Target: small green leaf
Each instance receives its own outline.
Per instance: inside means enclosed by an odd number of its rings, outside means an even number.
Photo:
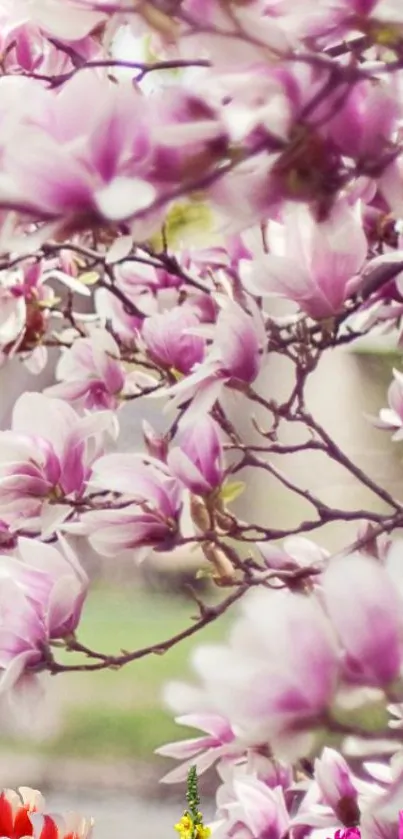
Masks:
[[[230,503],[240,496],[243,492],[245,488],[245,483],[241,481],[227,482],[223,487],[220,494],[222,500],[227,503]]]
[[[99,273],[98,273],[94,271],[90,271],[92,272],[87,272],[80,275],[78,279],[82,283],[87,286],[90,286],[95,284],[99,279]]]

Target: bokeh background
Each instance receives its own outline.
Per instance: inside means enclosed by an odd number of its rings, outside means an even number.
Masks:
[[[231,620],[231,615],[164,655],[148,657],[121,670],[62,675],[45,678],[44,698],[35,700],[29,709],[0,707],[0,787],[26,785],[41,788],[53,808],[75,809],[96,818],[96,836],[103,839],[112,834],[147,834],[147,839],[174,836],[173,826],[184,806],[184,788],[161,785],[158,780],[173,764],[154,755],[154,749],[165,742],[193,734],[176,726],[162,701],[163,685],[172,678],[189,676],[189,658],[196,643],[221,638]],[[196,610],[186,592],[186,582],[194,576],[201,557],[186,550],[174,555],[161,555],[145,562],[139,570],[133,563],[115,560],[102,561],[81,544],[77,545],[81,558],[93,579],[93,588],[86,607],[80,633],[80,641],[104,652],[132,649],[166,638],[185,627]],[[386,392],[393,366],[400,366],[400,357],[384,346],[361,345],[354,350],[329,351],[313,376],[308,388],[308,405],[342,447],[369,474],[399,496],[403,481],[402,448],[390,442],[390,435],[374,429],[364,415],[375,415],[386,402]],[[314,490],[328,503],[348,507],[380,509],[379,502],[344,471],[313,454],[281,458],[281,467],[302,486]],[[259,523],[281,527],[294,525],[308,510],[301,499],[293,497],[264,473],[252,476],[247,491],[236,503],[236,512]],[[16,360],[0,370],[0,428],[7,428],[15,398],[25,390],[40,390],[53,380],[53,360],[39,377],[33,377]],[[158,429],[167,421],[157,400],[140,401],[122,409],[120,449],[135,450],[141,446],[141,419],[146,418]],[[266,368],[259,385],[262,392],[279,398],[292,385],[291,370],[277,357]],[[336,550],[356,534],[355,524],[336,524],[313,536],[323,546]],[[227,404],[246,440],[253,440],[252,415],[242,416],[231,398]],[[211,813],[212,777],[203,780],[204,810]],[[206,598],[215,597],[206,589]]]

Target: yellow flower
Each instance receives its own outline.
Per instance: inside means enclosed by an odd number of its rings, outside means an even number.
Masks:
[[[189,815],[185,814],[175,826],[175,830],[179,833],[181,839],[192,839],[193,829],[193,822]],[[199,838],[202,839],[202,837]]]
[[[210,828],[206,827],[201,823],[195,824],[189,815],[185,814],[175,826],[175,830],[179,833],[181,839],[209,839],[211,832]]]

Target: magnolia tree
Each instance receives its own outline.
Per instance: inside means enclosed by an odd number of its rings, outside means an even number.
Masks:
[[[305,402],[306,384],[324,353],[368,334],[391,332],[400,347],[403,309],[403,6],[401,0],[178,0],[4,0],[0,12],[0,346],[3,365],[16,358],[34,375],[45,367],[48,352],[58,354],[55,382],[42,393],[25,393],[15,402],[10,429],[0,432],[0,691],[12,698],[41,682],[41,674],[114,668],[169,649],[234,607],[235,623],[225,644],[198,647],[194,656],[195,684],[168,685],[166,697],[179,722],[203,732],[195,739],[162,746],[159,752],[183,762],[164,780],[184,781],[190,765],[189,810],[177,827],[184,839],[205,839],[208,833],[198,812],[195,773],[216,765],[218,786],[214,838],[273,839],[358,835],[366,839],[397,839],[403,799],[403,545],[395,533],[403,523],[403,505],[342,451]],[[196,619],[181,632],[150,647],[109,654],[81,644],[79,626],[90,583],[73,549],[78,539],[106,558],[128,555],[138,563],[154,552],[198,547],[218,592],[210,605],[194,593]],[[337,509],[295,483],[271,460],[313,450],[335,463],[371,493],[380,510]],[[292,528],[279,530],[268,510],[264,526],[237,517],[232,503],[244,477],[257,469],[311,506],[311,515]],[[3,837],[86,837],[92,825],[77,818],[49,816],[39,795],[22,788],[22,798],[7,790],[0,798],[0,832]],[[144,450],[119,454],[119,409],[130,400],[161,398],[166,421],[164,435],[144,423]],[[403,373],[396,369],[377,426],[398,440],[403,437]],[[357,539],[332,556],[319,545],[323,524],[355,522]],[[294,371],[285,401],[274,399],[264,375],[268,361],[282,356]],[[245,416],[253,417],[249,439],[238,423]],[[59,648],[82,653],[70,665]],[[281,316],[274,314],[273,298],[283,298]],[[296,442],[286,442],[288,428],[296,429]]]

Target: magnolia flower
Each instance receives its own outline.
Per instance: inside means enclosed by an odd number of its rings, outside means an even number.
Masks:
[[[105,85],[99,76],[90,72],[76,74],[57,93],[39,89],[30,105],[30,113],[21,119],[4,151],[0,187],[0,205],[12,207],[49,221],[63,219],[64,229],[88,225],[106,217],[111,221],[120,221],[151,205],[156,195],[155,188],[145,179],[149,144],[142,98],[130,85]],[[50,229],[60,229],[60,222]]]
[[[192,334],[192,328],[200,325],[200,319],[196,310],[186,304],[144,319],[141,335],[150,358],[165,368],[172,369],[184,374],[189,373],[197,363],[202,361],[205,351],[205,339],[198,335]]]
[[[256,544],[263,558],[266,565],[271,569],[288,570],[313,566],[321,569],[329,555],[327,551],[304,537],[296,536],[285,539],[282,547],[265,542],[257,542]]]
[[[37,517],[42,517],[42,524],[51,527],[52,522],[67,515],[69,507],[56,504],[58,500],[70,497],[79,497],[88,481],[91,464],[103,450],[107,435],[113,435],[117,432],[113,413],[105,411],[94,415],[80,417],[66,402],[36,393],[25,393],[17,401],[14,407],[11,430],[0,432],[0,515],[3,521],[17,528],[31,518],[38,525]]]
[[[241,261],[241,278],[246,289],[257,296],[274,295],[284,297],[297,303],[300,309],[313,318],[318,319],[331,317],[339,313],[345,301],[357,287],[357,275],[363,265],[367,252],[367,241],[359,218],[356,212],[340,199],[325,222],[317,222],[311,212],[305,206],[294,204],[288,206],[284,213],[284,227],[270,221],[268,231],[270,253],[262,255],[251,263]]]
[[[221,485],[224,475],[222,449],[218,427],[210,417],[207,416],[181,429],[179,441],[179,445],[172,447],[169,452],[167,462],[172,473],[192,492],[199,495],[205,495],[211,493]]]
[[[212,825],[212,835],[217,839],[224,839],[228,837],[243,839],[260,839],[264,836],[280,839],[288,834],[290,822],[283,791],[281,787],[271,788],[255,777],[244,775],[220,787],[217,793],[217,813],[218,819]]]
[[[261,369],[266,340],[264,325],[259,310],[251,306],[253,314],[248,314],[242,307],[233,301],[226,299],[223,303],[215,324],[198,327],[197,332],[213,339],[203,362],[189,375],[182,381],[172,387],[169,392],[174,397],[170,404],[174,407],[191,399],[191,405],[187,411],[187,422],[191,422],[195,417],[208,412],[211,408],[226,384],[236,388],[251,384],[257,377]]]
[[[54,298],[54,292],[44,282],[43,264],[39,262],[33,264],[27,263],[17,270],[0,273],[0,346],[8,356],[17,350],[28,350],[34,347],[46,330],[46,324]]]
[[[273,592],[266,589],[250,593],[243,603],[243,614],[235,625],[227,644],[206,646],[197,649],[193,657],[193,666],[201,680],[204,706],[225,718],[242,743],[251,748],[269,742],[276,756],[281,759],[304,754],[312,740],[312,731],[334,698],[340,668],[338,648],[332,628],[315,597],[280,591]]]
[[[50,387],[45,390],[46,395],[62,398],[75,406],[92,410],[99,410],[105,408],[114,410],[119,407],[121,395],[125,387],[125,375],[120,358],[119,346],[106,330],[95,330],[89,338],[80,338],[75,340],[71,348],[64,351],[57,367],[56,374],[61,383]]]
[[[177,724],[199,729],[204,732],[204,735],[186,740],[170,743],[156,749],[156,754],[184,761],[179,767],[171,771],[162,779],[164,783],[175,783],[184,780],[190,767],[195,765],[199,774],[205,771],[222,758],[226,760],[230,758],[235,759],[242,755],[242,746],[236,742],[235,735],[227,719],[217,714],[206,712],[198,713],[184,714],[175,718]]]
[[[88,587],[88,578],[71,548],[64,538],[59,536],[57,548],[52,545],[21,537],[18,540],[17,557],[3,556],[0,569],[0,579],[10,578],[14,580],[38,613],[43,619],[49,638],[63,637],[73,632],[77,628]]]
[[[87,535],[93,548],[104,556],[113,556],[127,550],[140,561],[154,548],[168,549],[175,541],[182,504],[181,487],[165,465],[160,461],[134,454],[112,454],[102,457],[93,464],[91,483],[96,488],[122,494],[121,503],[104,509],[91,511],[83,514],[79,524],[65,525],[66,529]]]
[[[39,791],[25,787],[20,787],[17,793],[9,789],[3,790],[0,796],[0,834],[6,839],[18,839],[33,836],[37,839],[66,839],[73,836],[77,839],[90,839],[94,821],[85,819],[74,813],[59,815],[45,813],[45,800]]]
[[[50,640],[62,638],[73,633],[79,622],[88,586],[88,579],[68,543],[60,537],[59,548],[21,537],[18,541],[18,550],[14,556],[5,555],[0,558],[0,667],[3,672],[0,679],[0,692],[11,688],[23,678],[34,680],[36,676],[28,671],[34,667],[38,670],[45,661],[45,651]]]
[[[321,577],[321,583],[327,612],[344,650],[343,672],[345,677],[349,682],[377,687],[386,686],[399,676],[402,661],[403,647],[403,601],[395,581],[385,568],[375,559],[357,554],[346,557],[333,559]],[[394,565],[391,569],[392,573],[396,570]]]
[[[57,279],[71,292],[87,297],[90,293],[87,287],[68,272],[55,267],[51,260],[32,262],[28,260],[15,270],[0,272],[0,349],[8,359],[17,353],[23,358],[30,372],[39,373],[47,362],[47,350],[41,341],[45,335],[52,310],[58,302],[53,289],[46,282],[50,279]],[[63,264],[63,259],[59,259],[55,265]]]
[[[390,157],[390,139],[396,128],[397,121],[400,115],[399,92],[395,80],[391,79],[386,80],[381,84],[374,86],[368,79],[353,87],[343,106],[326,125],[326,129],[332,141],[336,143],[343,154],[361,161],[362,170],[370,175],[374,172],[381,171]]]
[[[403,795],[403,778],[401,768],[396,770],[392,762],[390,767],[384,764],[366,765],[369,775],[373,776],[370,783],[354,776],[344,759],[332,749],[325,749],[322,758],[315,762],[315,777],[300,805],[298,811],[291,821],[292,828],[298,828],[302,826],[329,831],[359,824],[359,831],[352,836],[357,839],[361,836],[365,839],[398,836],[399,811],[402,807]],[[341,829],[334,834],[341,837],[350,834],[349,830]],[[381,783],[375,782],[379,775]]]
[[[359,812],[357,803],[359,782],[353,775],[346,761],[336,750],[326,747],[323,751],[321,758],[316,759],[314,767],[315,776],[324,804],[328,805],[340,818],[343,823],[350,823],[358,820]]]

